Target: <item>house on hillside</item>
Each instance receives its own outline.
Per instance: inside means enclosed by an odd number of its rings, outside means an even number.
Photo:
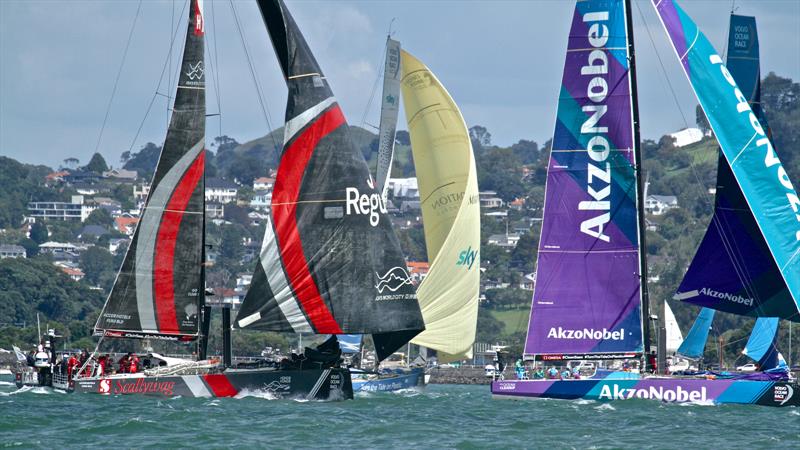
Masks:
[[[269,211],[270,209],[272,197],[272,190],[259,190],[255,191],[250,201],[249,206],[253,209],[261,211]]]
[[[672,209],[679,207],[676,195],[675,196],[653,195],[649,195],[645,201],[645,211],[655,215],[661,215]]]
[[[205,198],[207,202],[230,203],[235,201],[238,193],[238,185],[230,181],[218,178],[210,178],[206,180],[205,187]]]
[[[66,274],[73,280],[77,282],[84,278],[85,274],[81,269],[73,267],[58,265],[59,269]]]
[[[89,239],[95,240],[99,238],[104,235],[109,234],[109,231],[104,227],[100,225],[85,225],[80,231],[77,238],[85,242]]]
[[[0,259],[13,258],[26,258],[27,255],[24,247],[17,245],[0,245]]]
[[[128,236],[132,236],[135,231],[137,223],[140,222],[138,218],[126,216],[121,216],[114,219],[116,227],[119,232],[124,234]]]
[[[267,191],[267,190],[271,191],[274,185],[275,179],[270,177],[262,177],[254,179],[253,184],[253,190],[256,191]]]
[[[428,262],[424,262],[408,261],[406,264],[409,276],[414,284],[418,284],[424,280],[427,275],[429,271],[430,267]]]
[[[419,191],[418,182],[416,177],[409,178],[389,178],[387,185],[387,192],[391,194],[391,196],[395,198],[412,199],[419,199]]]
[[[85,204],[83,195],[73,195],[70,202],[40,201],[32,201],[27,204],[28,213],[26,218],[34,222],[38,219],[59,220],[78,220],[82,222],[98,207],[94,205]]]
[[[481,191],[479,193],[480,207],[483,209],[488,209],[499,208],[503,207],[505,203],[502,199],[497,196],[497,192],[493,191]]]
[[[109,240],[108,247],[109,253],[116,255],[121,248],[127,248],[130,242],[130,238],[113,238]]]
[[[134,170],[121,169],[112,169],[108,171],[102,173],[104,178],[109,178],[124,182],[132,182],[136,180],[138,176],[138,172]]]
[[[516,233],[508,233],[504,234],[500,234],[490,235],[487,241],[487,245],[493,245],[498,246],[504,248],[508,250],[514,249],[517,245],[520,239],[520,234]]]
[[[223,203],[213,202],[207,202],[205,208],[207,217],[213,219],[219,218],[223,218],[225,210]]]
[[[669,134],[669,135],[674,141],[674,146],[678,148],[684,147],[702,141],[704,135],[701,129],[695,128],[686,128],[679,131]]]

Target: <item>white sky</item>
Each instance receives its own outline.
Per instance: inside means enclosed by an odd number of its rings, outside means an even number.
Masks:
[[[459,105],[469,126],[479,124],[489,128],[495,144],[508,145],[524,138],[543,143],[552,135],[568,30],[574,2],[565,0],[471,1],[447,0],[326,0],[286,0],[353,126],[361,124],[366,111],[366,123],[378,123],[377,100],[366,110],[381,63],[385,37],[390,21],[402,46],[425,62],[437,75]],[[77,157],[85,164],[94,151],[138,2],[134,0],[0,0],[0,154],[26,162],[56,166],[66,157]],[[168,99],[159,95],[135,143],[134,137],[157,86],[175,24],[181,23],[177,49],[182,48],[186,0],[144,0],[99,150],[111,165],[117,165],[120,153],[150,141],[162,143],[168,119]],[[220,131],[242,142],[264,135],[268,131],[232,14],[230,0],[205,0],[207,59],[212,59],[214,74],[219,76],[221,109],[217,104],[207,61],[208,113],[222,112],[222,119],[210,117],[207,126],[208,144]],[[693,126],[695,99],[648,0],[633,0],[643,138],[655,138],[686,126],[680,110]],[[796,80],[800,79],[800,0],[738,0],[738,13],[757,16],[764,74],[771,71]],[[233,0],[263,93],[272,128],[283,125],[286,90],[255,1]],[[726,41],[730,0],[685,0],[681,3],[721,53]],[[172,82],[174,86],[180,50],[172,50]],[[665,81],[669,77],[682,107],[676,105]],[[172,95],[165,78],[158,92]],[[662,58],[667,73],[662,72],[657,56]],[[402,116],[398,128],[405,128]]]

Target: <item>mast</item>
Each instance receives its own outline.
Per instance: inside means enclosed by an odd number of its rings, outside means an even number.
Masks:
[[[628,48],[630,91],[632,110],[634,162],[636,169],[637,222],[638,228],[641,301],[643,340],[644,349],[642,367],[647,367],[648,359],[651,350],[650,341],[651,330],[650,325],[650,313],[649,292],[647,282],[646,228],[644,206],[645,202],[643,181],[641,176],[643,169],[641,146],[637,79],[635,63],[634,31],[632,18],[631,1],[625,0],[625,10]],[[664,313],[663,302],[657,306],[659,336],[666,334],[664,326]],[[661,350],[662,344],[666,339],[659,339],[659,372],[661,372],[665,356]]]

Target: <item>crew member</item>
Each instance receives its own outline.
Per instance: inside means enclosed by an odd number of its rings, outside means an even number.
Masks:
[[[137,373],[139,368],[139,357],[134,354],[129,356],[129,361],[128,359],[129,367],[129,373]]]
[[[67,367],[68,381],[71,381],[73,377],[73,373],[78,365],[78,359],[76,356],[76,354],[72,354],[67,361]]]

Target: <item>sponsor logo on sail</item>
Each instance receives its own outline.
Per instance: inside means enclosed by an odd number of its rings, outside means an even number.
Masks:
[[[779,403],[779,405],[783,405],[787,403],[793,396],[793,388],[789,385],[775,385],[774,390],[773,397],[775,402]]]
[[[625,388],[621,387],[617,384],[610,385],[605,383],[601,389],[598,399],[603,400],[624,400],[636,398],[637,399],[654,399],[669,402],[703,402],[708,401],[706,387],[702,387],[698,390],[686,389],[679,385],[674,389],[666,389],[662,386],[652,386],[645,388]]]
[[[203,0],[195,0],[196,13],[195,18],[195,23],[194,34],[201,37],[204,33],[203,3]]]
[[[703,288],[700,290],[700,294],[740,304],[751,307],[754,306],[754,298],[748,298],[738,295],[725,292],[716,291],[712,289],[708,288]]]
[[[722,59],[716,53],[709,56],[709,62],[713,65],[719,65],[720,72],[724,78],[733,89],[732,93],[735,98],[737,111],[741,114],[746,114],[752,128],[755,133],[751,141],[755,140],[756,148],[763,150],[764,154],[763,162],[765,167],[774,171],[774,175],[785,190],[785,195],[789,205],[795,214],[798,221],[800,221],[800,200],[787,173],[777,155],[759,120],[755,115],[750,106],[746,97],[737,86],[733,77],[723,63]],[[800,242],[800,230],[794,232],[796,240]],[[746,144],[749,148],[750,143]]]
[[[404,267],[396,266],[389,270],[382,276],[377,273],[378,278],[378,282],[375,286],[379,293],[384,293],[384,291],[395,292],[405,285],[412,285],[412,280]]]
[[[623,341],[625,336],[623,327],[617,331],[611,331],[605,328],[598,330],[591,328],[577,329],[567,329],[560,327],[551,327],[547,335],[548,339],[581,340],[580,339],[610,340]]]
[[[368,215],[370,225],[374,227],[379,224],[381,213],[386,214],[388,213],[385,202],[380,194],[376,192],[369,194],[362,194],[356,187],[346,187],[346,214]],[[374,190],[374,183],[370,177],[367,181],[369,188]]]
[[[475,261],[477,260],[478,250],[472,250],[470,245],[468,249],[464,250],[459,253],[458,259],[456,265],[459,266],[466,266],[468,271],[472,268]]]
[[[194,81],[203,80],[204,74],[204,64],[202,60],[194,64],[188,63],[188,70],[186,74],[190,80]]]
[[[592,102],[581,108],[587,117],[580,129],[582,137],[587,143],[586,148],[588,156],[586,190],[592,200],[579,201],[578,210],[595,212],[594,216],[582,222],[580,226],[581,232],[605,242],[610,242],[610,237],[604,233],[604,228],[610,220],[611,202],[611,166],[608,160],[612,148],[607,139],[608,127],[597,125],[608,110],[606,103],[609,88],[608,83],[609,57],[605,47],[611,34],[606,23],[609,19],[609,13],[604,11],[585,13],[582,21],[588,25],[587,40],[592,51],[588,53],[586,64],[580,70],[581,75],[588,78],[586,97]]]

